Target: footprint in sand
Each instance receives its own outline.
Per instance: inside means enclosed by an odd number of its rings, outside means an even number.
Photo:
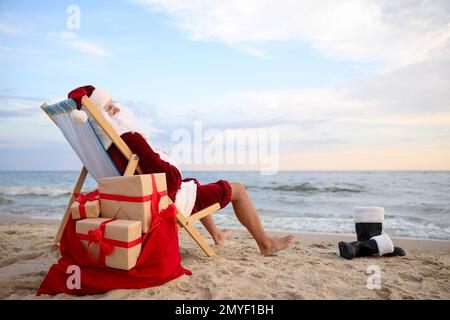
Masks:
[[[261,279],[265,277],[265,274],[261,272],[252,272],[250,275],[255,278],[260,279]]]
[[[392,292],[391,291],[389,288],[383,288],[375,291],[378,297],[384,300],[389,298],[390,297]]]
[[[0,267],[4,267],[8,265],[13,264],[19,261],[23,262],[25,260],[31,260],[39,257],[43,255],[44,254],[40,252],[36,252],[34,253],[30,253],[19,255],[15,256],[17,257],[12,257],[1,260],[0,261]]]
[[[233,273],[228,270],[224,269],[220,269],[219,271],[218,269],[218,273],[222,274],[223,275],[232,275]]]
[[[333,246],[333,245],[325,243],[314,243],[316,244],[312,244],[308,247],[315,248],[326,249]]]
[[[443,263],[439,261],[429,259],[425,259],[423,262],[424,265],[438,266],[442,267],[443,265]]]
[[[399,273],[400,278],[406,281],[410,281],[421,282],[423,281],[423,278],[413,274],[407,273]]]
[[[355,269],[355,266],[349,263],[347,263],[342,266],[346,269],[352,270]]]
[[[313,265],[319,265],[322,263],[320,261],[312,260],[311,260],[307,262],[308,264]]]
[[[206,300],[210,300],[213,299],[213,296],[210,289],[208,288],[200,288],[199,292],[200,294],[200,299]]]

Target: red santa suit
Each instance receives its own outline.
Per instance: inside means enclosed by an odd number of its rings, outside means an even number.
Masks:
[[[195,183],[196,189],[195,199],[192,208],[192,214],[218,202],[223,209],[231,200],[231,185],[225,180],[220,180],[214,183],[205,184],[201,184],[194,178],[188,178],[182,179],[180,171],[172,164],[162,159],[160,154],[154,151],[141,134],[134,132],[126,132],[120,136],[134,153],[139,156],[139,164],[144,173],[152,173],[165,172],[166,174],[169,197],[174,200],[178,208],[182,207],[177,202],[184,189],[181,188],[182,184],[191,182]],[[125,171],[128,161],[122,154],[114,144],[107,151],[121,173]],[[184,210],[183,213],[189,216],[189,211]],[[186,202],[190,202],[189,198]]]
[[[105,111],[105,106],[110,102],[112,98],[105,90],[91,86],[85,86],[75,89],[69,93],[69,98],[71,98],[76,102],[78,107],[81,107],[81,98],[86,94],[102,114],[133,152],[139,156],[139,164],[144,174],[164,172],[166,175],[169,197],[174,201],[178,209],[187,216],[215,203],[219,203],[222,209],[231,201],[231,187],[229,183],[223,179],[213,183],[201,185],[195,178],[182,178],[181,170],[175,162],[165,153],[157,148],[152,148],[146,135],[131,119],[129,110],[120,105],[120,112],[115,115],[111,116]],[[111,158],[121,173],[125,171],[128,161],[106,135],[99,138],[101,139]]]
[[[141,253],[135,267],[128,271],[118,270],[107,267],[92,259],[77,237],[75,230],[75,222],[70,215],[60,242],[61,257],[57,263],[52,265],[37,291],[37,295],[64,293],[80,295],[106,292],[113,289],[128,288],[142,288],[159,285],[185,274],[191,275],[190,271],[182,267],[178,241],[178,230],[175,218],[176,211],[174,205],[156,215],[152,211],[152,222],[151,231],[143,237]],[[221,180],[214,183],[202,185],[195,179],[191,178],[183,180],[179,168],[163,154],[155,151],[141,133],[131,130],[128,123],[120,118],[107,117],[104,111],[100,109],[105,117],[134,153],[139,156],[139,164],[144,173],[156,173],[165,172],[167,181],[168,194],[173,201],[183,209],[185,215],[196,212],[217,202],[223,207],[229,203],[231,198],[231,186],[227,181]],[[81,98],[85,95],[90,96],[94,102],[103,105],[108,97],[103,90],[99,90],[91,86],[85,86],[72,91],[69,95],[76,103],[78,108],[81,108]],[[109,143],[108,152],[120,172],[124,172],[128,162],[115,145],[107,141],[107,136],[100,137],[106,147]],[[86,121],[87,117],[82,110],[74,110],[71,115],[74,121],[79,122]],[[71,283],[71,279],[78,276],[80,281],[79,286],[75,283]],[[182,185],[189,186],[182,189]]]

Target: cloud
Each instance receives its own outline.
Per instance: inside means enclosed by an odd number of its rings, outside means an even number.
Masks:
[[[48,99],[43,97],[37,96],[32,96],[15,94],[7,91],[8,90],[0,90],[0,101],[9,100],[23,100],[35,102],[42,102],[47,100]]]
[[[40,117],[40,111],[37,107],[32,108],[31,106],[19,106],[15,109],[10,109],[0,110],[0,118],[2,119],[17,118],[21,118],[27,120],[31,120]]]
[[[438,112],[450,111],[450,55],[433,58],[392,71],[368,76],[362,78],[350,83],[341,84],[342,89],[347,91],[348,98],[371,104],[374,109],[383,109],[389,113],[395,112],[399,114],[424,114]]]
[[[65,31],[66,32],[53,32],[49,33],[50,36],[58,40],[62,44],[67,47],[74,50],[91,55],[99,57],[111,57],[111,53],[107,50],[100,44],[89,41],[83,40],[80,39],[77,34],[73,32],[69,32]]]
[[[360,150],[371,148],[382,154],[385,149],[399,148],[409,154],[415,149],[423,153],[427,146],[435,145],[439,150],[450,147],[450,140],[436,138],[450,134],[450,108],[440,107],[440,103],[444,103],[447,96],[442,96],[443,100],[426,94],[420,101],[414,101],[417,97],[412,93],[408,93],[408,86],[398,93],[399,98],[395,100],[395,92],[402,86],[392,88],[392,92],[387,91],[387,97],[379,86],[392,86],[398,75],[394,72],[385,77],[391,79],[382,84],[383,78],[363,79],[369,82],[362,84],[360,79],[334,87],[326,88],[301,88],[285,90],[272,90],[232,93],[211,97],[207,100],[181,105],[162,105],[157,107],[164,113],[157,114],[157,124],[170,133],[160,136],[157,142],[164,142],[165,147],[172,145],[169,140],[171,130],[183,128],[192,131],[194,121],[201,121],[205,130],[210,129],[219,129],[276,128],[280,130],[280,149],[283,154],[291,153],[303,157],[305,152],[318,153],[328,151],[322,162],[333,158],[333,152],[343,155],[343,150],[347,150],[348,155],[353,150],[357,156],[349,162],[362,161],[364,157]],[[412,71],[406,68],[398,73],[406,73],[410,76]],[[333,168],[348,168],[350,164],[344,166],[342,163]],[[292,160],[295,156],[291,155],[289,159],[300,164],[302,159]],[[403,106],[408,101],[417,104]],[[385,168],[389,167],[389,160],[385,160]],[[434,162],[428,156],[429,164]],[[373,161],[366,167],[375,165]],[[415,71],[422,72],[422,67]],[[421,75],[416,73],[415,78]]]
[[[171,122],[173,118],[178,122],[182,119],[188,122],[196,120],[201,120],[217,127],[224,128],[229,127],[233,128],[281,126],[285,125],[307,127],[325,123],[339,118],[345,115],[349,117],[358,117],[369,104],[355,100],[347,99],[344,90],[337,90],[329,88],[298,88],[296,89],[254,91],[228,93],[211,98],[213,99],[189,105],[160,106],[165,112],[159,116],[164,123]]]
[[[431,169],[448,169],[450,144],[448,137],[450,129],[450,2],[445,0],[400,0],[395,2],[386,0],[297,1],[285,0],[211,1],[189,0],[134,0],[137,4],[152,12],[163,12],[192,41],[217,41],[254,56],[270,58],[270,48],[281,43],[298,43],[307,45],[325,58],[379,66],[363,76],[343,81],[337,80],[327,87],[286,89],[227,93],[202,99],[191,104],[158,106],[165,112],[158,115],[158,121],[165,128],[174,129],[182,127],[190,130],[193,121],[201,120],[205,128],[234,129],[253,127],[279,129],[284,168],[302,169]]]
[[[184,31],[193,40],[220,41],[237,48],[243,47],[254,48],[259,55],[263,49],[257,47],[269,42],[298,41],[308,44],[326,57],[354,61],[382,61],[390,68],[412,64],[435,56],[449,53],[450,33],[450,3],[446,0],[406,0],[402,1],[374,0],[346,0],[336,1],[319,0],[315,1],[301,0],[296,1],[286,0],[249,0],[245,1],[235,0],[224,1],[216,0],[211,1],[191,0],[134,0],[133,2],[141,5],[151,11],[165,12],[172,18],[176,26]]]
[[[21,94],[13,90],[4,87],[0,89],[0,118],[4,121],[3,126],[19,121],[25,122],[32,121],[36,121],[37,124],[40,120],[40,115],[42,111],[40,110],[39,105],[44,101],[48,101],[45,97]]]
[[[0,51],[10,53],[22,53],[27,54],[40,55],[46,53],[42,50],[38,49],[25,48],[19,47],[1,46],[0,47]]]
[[[437,148],[428,144],[413,147],[409,146],[371,147],[363,147],[359,149],[349,148],[334,149],[330,147],[312,151],[306,150],[298,152],[286,153],[280,156],[281,167],[285,170],[336,170],[337,167],[340,170],[439,170],[449,170],[450,148]]]
[[[1,140],[0,138],[0,149],[36,149],[41,148],[44,144],[37,141],[26,141],[6,140]]]
[[[0,110],[0,118],[8,118],[20,116],[23,116],[22,113],[16,110]]]
[[[5,24],[0,22],[0,33],[2,33],[6,35],[16,35],[21,33],[21,31],[15,27]]]

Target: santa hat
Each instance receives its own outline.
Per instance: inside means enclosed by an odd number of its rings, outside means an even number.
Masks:
[[[92,92],[89,97],[91,101],[98,110],[101,111],[105,108],[108,103],[112,100],[112,96],[105,90],[101,88],[95,88]],[[77,105],[77,109],[73,110],[71,113],[71,117],[74,122],[79,123],[84,123],[87,121],[88,117],[85,111],[81,110],[81,104],[78,108],[78,103]]]

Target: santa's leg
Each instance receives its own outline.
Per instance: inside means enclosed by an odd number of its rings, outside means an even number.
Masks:
[[[212,215],[209,215],[199,220],[200,221],[210,234],[212,237],[214,241],[215,245],[222,246],[224,245],[225,240],[231,236],[232,231],[229,229],[222,229],[218,228],[218,227],[214,221]]]
[[[235,213],[240,223],[246,227],[256,241],[260,250],[263,255],[271,255],[286,248],[294,239],[294,235],[289,235],[281,237],[272,236],[268,235],[263,226],[255,208],[246,190],[245,186],[241,183],[231,182],[232,191],[231,200]]]

